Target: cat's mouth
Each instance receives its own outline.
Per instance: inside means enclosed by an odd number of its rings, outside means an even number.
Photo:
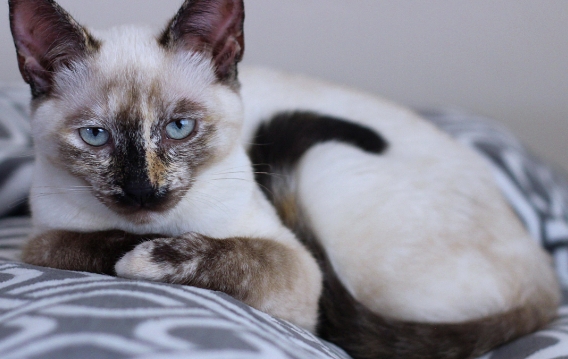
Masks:
[[[132,187],[123,189],[122,193],[114,195],[110,198],[103,200],[104,204],[116,213],[127,218],[131,221],[137,223],[145,223],[150,221],[156,215],[167,211],[175,206],[179,201],[179,197],[173,191],[159,191],[151,187]]]

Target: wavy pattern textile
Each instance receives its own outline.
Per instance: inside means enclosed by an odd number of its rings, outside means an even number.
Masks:
[[[221,293],[190,287],[166,285],[161,283],[140,282],[99,275],[55,270],[7,262],[0,265],[0,352],[2,358],[132,358],[207,358],[245,359],[276,358],[289,359],[348,358],[342,351],[323,342],[309,333],[251,308]]]

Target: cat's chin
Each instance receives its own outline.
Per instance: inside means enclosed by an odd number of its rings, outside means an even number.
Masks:
[[[155,221],[163,214],[152,211],[142,210],[138,212],[133,214],[127,215],[125,217],[128,221],[138,225],[147,224],[151,223]]]
[[[104,203],[110,210],[129,222],[139,225],[142,224],[147,224],[159,219],[179,202],[179,200],[171,199],[144,205],[114,201],[111,201]]]
[[[118,210],[115,208],[113,208],[113,212],[117,213],[117,215],[134,224],[139,225],[152,223],[162,217],[165,211],[158,211],[142,208],[135,210],[129,209],[131,210]]]

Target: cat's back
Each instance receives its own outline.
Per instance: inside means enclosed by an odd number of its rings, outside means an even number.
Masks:
[[[259,123],[270,119],[277,113],[289,111],[310,111],[339,118],[367,126],[382,136],[388,144],[387,150],[379,155],[366,153],[346,144],[331,142],[316,145],[303,156],[294,173],[297,194],[309,222],[319,239],[323,243],[340,278],[356,298],[375,311],[394,317],[411,320],[446,321],[466,320],[488,315],[535,300],[540,291],[548,298],[556,297],[557,286],[546,255],[530,238],[496,187],[489,165],[475,153],[408,110],[375,96],[299,76],[293,76],[264,69],[245,69],[241,71],[242,93],[245,109],[245,123],[242,141],[246,145],[255,141],[254,134]]]

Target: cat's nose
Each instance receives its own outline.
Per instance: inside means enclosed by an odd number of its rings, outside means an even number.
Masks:
[[[134,182],[128,184],[123,187],[124,197],[129,202],[134,205],[143,206],[148,204],[153,201],[156,196],[155,190],[151,184],[147,183],[140,183]]]

